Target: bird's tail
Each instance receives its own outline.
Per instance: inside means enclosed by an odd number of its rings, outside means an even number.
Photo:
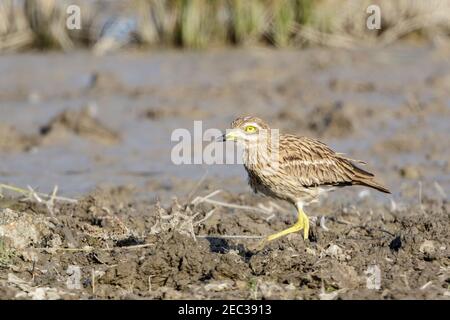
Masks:
[[[373,180],[371,180],[367,179],[369,180],[360,181],[359,180],[357,184],[373,188],[379,191],[390,194],[391,192],[385,187],[379,183],[372,179]]]
[[[374,180],[374,176],[373,174],[358,167],[354,165],[353,166],[355,176],[354,179],[354,184],[370,187],[382,192],[390,194],[391,193],[388,189],[378,182]]]

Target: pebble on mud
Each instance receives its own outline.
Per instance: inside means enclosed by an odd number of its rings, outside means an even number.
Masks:
[[[436,252],[436,249],[433,241],[429,240],[426,240],[420,245],[419,250],[424,255],[424,259],[428,261],[433,260],[434,260]]]
[[[401,236],[397,236],[390,242],[389,247],[392,251],[399,251],[402,246],[402,243]]]
[[[49,223],[43,218],[29,214],[25,212],[17,212],[10,209],[4,209],[0,211],[0,236],[7,241],[9,245],[15,249],[23,249],[40,242],[43,236],[50,234]]]
[[[339,261],[345,261],[350,259],[350,256],[346,255],[343,250],[343,249],[338,246],[339,245],[332,244],[324,251],[324,255],[329,256]]]
[[[402,167],[399,171],[400,175],[405,178],[409,179],[413,179],[413,180],[417,179],[421,177],[421,174],[419,168],[415,166],[411,165],[409,165]]]
[[[205,287],[204,287],[206,291],[211,291],[218,292],[228,290],[233,287],[233,281],[229,280],[223,280],[219,281],[212,281],[205,285]]]

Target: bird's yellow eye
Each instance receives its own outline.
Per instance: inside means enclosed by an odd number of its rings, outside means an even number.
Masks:
[[[255,126],[249,125],[245,127],[244,130],[247,133],[253,133],[257,131],[255,130],[257,130]]]

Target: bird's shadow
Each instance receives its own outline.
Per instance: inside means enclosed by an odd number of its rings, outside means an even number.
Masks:
[[[236,250],[240,256],[244,259],[245,262],[249,262],[250,258],[256,253],[245,248],[243,244],[233,245],[229,243],[230,242],[225,239],[212,236],[210,237],[206,237],[206,239],[209,243],[210,249],[210,251],[216,253],[225,254],[229,252],[231,250]]]

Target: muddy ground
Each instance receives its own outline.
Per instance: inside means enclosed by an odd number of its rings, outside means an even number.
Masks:
[[[347,51],[331,49],[283,50],[252,49],[199,52],[127,52],[104,57],[93,57],[88,53],[31,53],[0,57],[0,73],[9,75],[0,79],[0,183],[33,189],[48,194],[58,185],[58,194],[78,202],[49,201],[35,195],[24,197],[4,189],[0,205],[0,297],[38,299],[119,299],[123,298],[168,299],[186,298],[201,299],[262,299],[450,299],[450,213],[448,199],[450,184],[450,67],[448,47],[404,43],[391,48]],[[257,250],[259,237],[284,229],[295,221],[294,210],[288,205],[252,194],[246,184],[245,173],[240,165],[174,165],[170,160],[172,131],[177,128],[193,129],[193,120],[203,120],[203,128],[225,129],[234,117],[243,114],[257,114],[282,131],[319,138],[338,151],[368,162],[368,166],[393,192],[388,196],[357,187],[337,191],[306,210],[314,225],[310,240],[304,241],[300,234],[294,234]]]
[[[372,201],[365,200],[355,206],[336,207],[330,202],[320,208],[331,213],[327,218],[317,217],[310,240],[305,242],[300,234],[294,234],[270,244],[261,250],[256,248],[259,240],[244,237],[268,234],[287,228],[293,221],[292,215],[276,209],[276,216],[239,209],[227,209],[204,203],[185,205],[175,203],[167,209],[155,204],[130,201],[130,190],[117,189],[95,193],[81,200],[79,204],[57,205],[50,215],[47,206],[27,203],[8,202],[8,209],[2,209],[2,225],[0,230],[5,235],[1,255],[1,298],[64,299],[92,298],[113,299],[124,298],[177,299],[181,298],[194,299],[385,299],[449,299],[450,273],[449,204],[427,200],[420,206],[397,209],[383,207]],[[236,204],[257,205],[261,199],[245,195],[238,197],[228,194],[225,199]],[[221,238],[230,235],[241,235],[238,239]]]

